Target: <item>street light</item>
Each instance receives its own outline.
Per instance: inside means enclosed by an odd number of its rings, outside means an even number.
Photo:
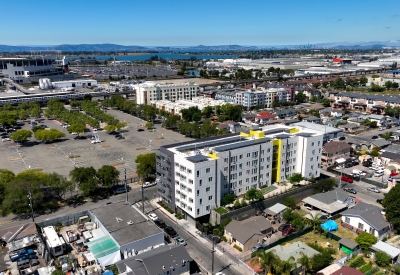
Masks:
[[[213,230],[212,241],[213,244],[212,249],[212,268],[211,275],[214,275],[214,261],[215,247],[215,243],[214,238],[218,236],[216,236],[215,237],[214,232],[216,229]]]
[[[28,196],[27,196],[30,202],[29,205],[31,209],[32,216],[32,220],[34,223],[34,214],[33,209],[32,198],[30,190],[29,192],[28,190],[29,194]]]

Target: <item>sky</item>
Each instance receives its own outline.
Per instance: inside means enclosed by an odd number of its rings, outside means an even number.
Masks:
[[[349,41],[353,42],[364,41],[400,41],[400,0],[388,0],[375,1],[367,0],[294,0],[211,0],[189,1],[167,0],[51,0],[30,1],[22,0],[2,1],[2,31],[0,35],[0,45],[44,45],[109,43],[122,45],[163,46],[227,45],[231,44],[260,46],[283,45],[297,45]]]

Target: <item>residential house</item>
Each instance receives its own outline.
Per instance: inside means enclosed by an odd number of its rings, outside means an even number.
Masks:
[[[311,116],[311,115],[303,119],[303,121],[313,123],[319,123],[321,122],[321,118],[315,116]]]
[[[229,125],[229,131],[232,133],[237,133],[240,128],[240,124],[238,122],[230,121],[225,121],[222,123]]]
[[[348,123],[356,124],[360,126],[364,125],[365,124],[365,120],[364,117],[352,117],[348,119],[347,120]]]
[[[321,158],[322,162],[328,165],[330,165],[334,164],[337,159],[350,157],[350,150],[351,146],[348,143],[344,142],[335,141],[331,141],[324,144],[322,148],[322,153]]]
[[[343,125],[338,125],[338,128],[342,129],[346,132],[356,132],[360,130],[360,126],[358,124],[352,123],[348,123]]]
[[[255,122],[260,124],[264,124],[269,121],[275,120],[277,117],[277,115],[276,114],[272,114],[266,111],[258,112],[255,118]]]
[[[352,240],[342,237],[339,241],[339,249],[340,249],[344,252],[348,254],[351,254],[355,252],[358,248],[358,244]]]
[[[387,164],[389,164],[391,162],[398,162],[396,161],[400,159],[400,154],[398,153],[387,152],[386,147],[384,151],[381,155],[381,157],[382,163]]]
[[[290,245],[286,245],[284,246],[278,245],[270,249],[266,250],[267,253],[271,251],[272,252],[281,260],[283,261],[287,261],[291,258],[294,258],[294,262],[296,263],[296,267],[291,270],[291,274],[293,275],[297,275],[302,274],[302,265],[296,261],[305,255],[309,258],[311,258],[316,255],[320,254],[320,252],[319,252],[300,241],[299,241]]]
[[[384,148],[389,145],[391,144],[391,142],[386,140],[387,139],[379,138],[377,139],[375,139],[371,141],[370,146],[369,145],[370,150],[373,150],[375,148]]]
[[[332,140],[340,137],[343,136],[343,129],[334,128],[327,125],[321,125],[304,121],[300,121],[302,122],[295,123],[294,126],[298,126],[303,128],[316,130],[321,131],[324,133],[323,140],[324,143],[328,141],[328,140]]]
[[[246,123],[254,123],[255,121],[255,117],[256,119],[257,114],[253,113],[248,113],[250,114],[246,114],[242,115],[242,121]]]
[[[373,254],[379,251],[380,252],[384,252],[390,256],[392,260],[392,261],[397,263],[399,260],[400,249],[389,244],[385,242],[379,240],[379,241],[370,247],[370,249]]]
[[[281,215],[287,208],[286,206],[280,203],[276,203],[276,204],[264,210],[264,214],[265,212],[269,217],[270,220],[280,220],[281,216]]]
[[[192,259],[183,245],[165,245],[160,247],[153,249],[135,256],[130,257],[116,263],[116,265],[120,274],[141,275],[170,275],[168,274],[186,275],[190,275],[190,266]]]
[[[273,231],[272,226],[269,220],[262,216],[257,216],[242,221],[232,220],[225,228],[224,235],[227,239],[232,245],[236,245],[242,249],[242,251],[247,251],[256,245],[262,243],[263,238],[269,233]]]
[[[221,123],[216,126],[218,130],[222,130],[223,129],[229,131],[230,131],[230,126],[228,124],[224,123]]]
[[[332,216],[341,212],[345,210],[350,206],[355,205],[355,197],[345,192],[339,188],[335,189],[327,192],[315,194],[306,198],[302,200],[306,208],[312,210],[318,210]]]
[[[387,118],[384,116],[382,115],[373,114],[366,116],[363,118],[368,119],[373,122],[375,122],[373,121],[377,122],[377,126],[381,126],[386,124],[387,122]]]
[[[342,266],[338,264],[335,263],[317,272],[316,275],[363,275],[364,273],[354,268],[352,268],[348,266]]]
[[[293,119],[287,119],[281,120],[281,124],[282,123],[285,125],[289,125],[294,124],[300,122],[297,118]]]
[[[272,112],[275,114],[280,118],[282,119],[287,118],[291,118],[296,115],[297,115],[298,112],[295,109],[291,108],[283,108],[281,109],[276,109]]]
[[[341,224],[345,227],[356,232],[356,233],[367,232],[379,238],[381,238],[387,234],[390,229],[389,223],[385,220],[382,214],[380,209],[375,206],[363,202],[359,202],[359,203],[343,212],[342,213],[342,219]]]
[[[385,149],[386,152],[397,153],[395,154],[400,154],[400,145],[396,144],[392,144],[388,146]]]

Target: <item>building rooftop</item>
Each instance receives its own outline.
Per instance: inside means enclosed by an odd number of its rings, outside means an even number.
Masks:
[[[377,207],[363,202],[359,202],[353,207],[348,209],[343,212],[342,211],[342,216],[355,216],[359,217],[369,224],[377,230],[379,231],[389,226],[388,222],[384,219],[380,209]]]
[[[165,245],[152,250],[151,250],[121,261],[116,263],[117,267],[120,273],[126,272],[127,268],[133,271],[133,274],[144,275],[156,275],[165,273],[165,270],[169,270],[181,265],[184,263],[188,264],[192,259],[186,250],[184,246],[180,245]]]
[[[141,239],[163,232],[152,222],[138,210],[125,202],[118,202],[107,205],[104,205],[89,211],[96,216],[110,234],[120,246],[122,246]]]
[[[384,252],[391,256],[392,258],[393,259],[397,257],[400,253],[400,249],[384,242],[380,241],[379,241],[371,247],[373,250],[378,251]]]
[[[258,234],[262,235],[261,231],[265,231],[272,228],[271,224],[269,220],[262,216],[255,216],[242,221],[233,220],[227,225],[225,229],[232,234],[232,237],[236,239],[241,243],[244,244],[253,236]]]
[[[295,260],[297,268],[301,265],[296,261],[304,255],[308,256],[310,258],[320,253],[307,245],[300,241],[298,241],[288,246],[284,246],[278,245],[272,248],[267,250],[266,252],[272,251],[273,252],[283,261],[288,261],[292,256]]]
[[[326,143],[323,145],[323,151],[325,151],[327,153],[332,153],[341,151],[345,149],[349,149],[349,151],[351,147],[348,143],[344,142],[335,141],[331,141]]]
[[[355,202],[355,197],[351,196],[347,193],[338,188],[334,190],[330,191],[313,195],[304,199],[303,198],[303,202],[330,214],[346,209],[349,205],[353,205]]]
[[[344,131],[343,130],[325,125],[322,125],[304,121],[296,123],[295,123],[292,125],[310,129],[320,131],[326,134],[340,132]]]

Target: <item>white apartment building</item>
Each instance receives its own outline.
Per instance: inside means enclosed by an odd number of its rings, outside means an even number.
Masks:
[[[257,89],[241,90],[235,93],[235,104],[243,106],[247,108],[251,108],[257,106],[262,105],[268,108],[272,107],[272,103],[275,101],[286,102],[291,100],[291,92],[283,88],[270,88],[266,89],[261,90]]]
[[[186,219],[194,223],[198,220],[207,217],[212,209],[221,205],[221,198],[230,192],[236,196],[244,194],[251,188],[258,188],[278,182],[282,182],[295,173],[301,173],[305,178],[320,177],[320,168],[323,133],[319,131],[297,127],[291,127],[280,125],[265,126],[261,131],[252,131],[248,134],[243,133],[197,140],[176,144],[161,146],[156,154],[158,186],[158,192],[163,201],[183,214]]]
[[[163,100],[151,101],[150,104],[158,109],[163,110],[172,114],[180,114],[182,109],[187,109],[191,107],[198,107],[198,109],[202,111],[205,107],[210,106],[214,108],[217,106],[226,104],[226,102],[222,100],[216,100],[211,98],[205,97],[193,97],[192,100],[179,100],[175,102],[169,101],[171,100]]]
[[[166,83],[164,84],[152,82],[145,82],[143,83],[137,84],[133,87],[136,91],[136,98],[137,104],[141,104],[145,105],[150,104],[151,101],[162,100],[166,100],[175,101],[183,99],[190,100],[198,95],[199,89],[199,85],[193,82],[181,83],[173,84],[175,83]]]

